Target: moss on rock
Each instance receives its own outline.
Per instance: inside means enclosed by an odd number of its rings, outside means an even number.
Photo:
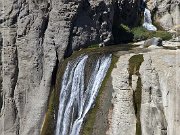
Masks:
[[[97,97],[95,102],[95,106],[89,110],[91,111],[88,112],[88,114],[85,120],[81,131],[81,135],[92,135],[94,126],[96,119],[98,119],[97,117],[97,113],[101,106],[101,105],[103,98],[102,98],[104,95],[104,89],[107,82],[111,75],[111,73],[113,69],[114,68],[116,63],[118,59],[117,57],[113,55],[111,65],[102,83],[101,88],[100,87],[99,93]],[[105,99],[103,100],[108,100],[106,99]]]

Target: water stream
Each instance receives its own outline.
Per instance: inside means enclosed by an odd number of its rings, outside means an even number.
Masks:
[[[111,60],[111,55],[106,55],[98,57],[95,63],[94,68],[90,76],[86,87],[85,84],[85,70],[87,61],[89,56],[88,55],[84,55],[79,57],[75,60],[68,63],[64,74],[61,86],[61,90],[59,100],[59,105],[58,116],[55,135],[79,135],[80,131],[83,121],[86,116],[86,115],[93,105],[95,101],[97,96],[103,80],[110,66]]]
[[[152,24],[151,13],[149,9],[145,8],[144,13],[144,20],[143,27],[147,29],[148,30],[152,31],[156,31],[158,29]]]

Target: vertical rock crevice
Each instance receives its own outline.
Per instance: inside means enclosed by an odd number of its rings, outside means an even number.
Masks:
[[[118,134],[124,135],[128,134],[129,135],[134,135],[136,132],[136,117],[134,108],[133,97],[133,91],[130,85],[129,78],[129,60],[132,56],[132,54],[127,54],[120,56],[120,57],[117,62],[117,67],[113,69],[111,76],[112,76],[112,82],[113,88],[112,101],[113,107],[111,113],[109,117],[109,121],[110,125],[109,124],[109,129],[106,134],[109,135],[120,135]]]
[[[130,58],[129,61],[129,79],[131,87],[132,87],[133,83],[135,83],[136,83],[136,86],[132,89],[134,90],[133,92],[133,96],[134,108],[137,121],[136,122],[136,135],[140,135],[142,134],[141,131],[141,123],[140,119],[141,105],[142,88],[142,84],[140,75],[139,70],[141,65],[144,60],[143,58],[143,54],[138,54],[140,55],[135,55]],[[137,78],[134,81],[136,82],[133,82],[133,79],[131,78]]]
[[[2,83],[3,80],[2,75],[2,50],[3,40],[2,35],[0,30],[0,114],[1,116],[1,111],[3,104],[3,96]]]

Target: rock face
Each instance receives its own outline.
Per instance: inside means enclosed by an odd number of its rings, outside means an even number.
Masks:
[[[74,23],[74,26],[72,32],[72,38],[69,49],[74,50],[76,50],[85,46],[91,45],[92,44],[103,43],[107,44],[108,41],[109,43],[113,41],[112,28],[113,18],[114,12],[114,8],[111,0],[107,1],[97,0],[99,1],[90,0],[89,3],[87,3],[83,4],[76,19]]]
[[[136,131],[136,119],[135,112],[133,103],[133,91],[131,87],[130,86],[129,82],[128,63],[129,58],[130,60],[130,55],[124,55],[126,56],[121,56],[116,65],[117,65],[117,69],[116,67],[112,72],[112,81],[113,89],[114,91],[112,97],[114,98],[112,99],[113,109],[110,118],[110,124],[109,129],[106,134],[109,135],[135,135]]]
[[[39,135],[46,111],[50,88],[55,76],[56,68],[59,62],[63,61],[63,58],[70,55],[73,51],[89,45],[99,43],[108,44],[113,40],[112,27],[116,18],[119,17],[118,23],[130,24],[136,20],[138,16],[138,7],[140,0],[88,0],[22,0],[0,0],[0,36],[0,51],[2,48],[0,67],[0,72],[2,71],[0,78],[0,135]],[[174,99],[171,103],[167,102],[168,107],[164,110],[169,126],[168,132],[172,134],[178,132],[179,124],[179,112],[178,107],[175,108],[179,99],[173,97],[174,93],[172,91],[168,94],[171,95],[170,99]],[[135,130],[135,114],[132,108],[132,97],[126,101],[129,107],[128,109],[113,112],[113,118],[119,117],[118,116],[117,112],[125,112],[129,119],[125,120],[125,118],[121,113],[122,119],[126,122],[133,122],[129,125],[126,123],[134,134]],[[176,12],[179,13],[179,5],[176,4],[175,1],[171,0],[171,6],[167,5],[170,9],[171,17],[174,18]],[[157,16],[162,19],[167,10],[160,10],[161,2],[158,1],[158,12]],[[126,98],[132,95],[132,91],[128,89],[128,84],[126,84],[126,90],[119,93],[128,91]],[[158,111],[162,109],[161,101],[156,101],[161,107],[157,106],[155,111]],[[109,132],[112,133],[114,129],[119,129],[113,124]],[[126,71],[122,81],[127,81]],[[126,127],[121,123],[119,125],[125,131]],[[171,18],[173,25],[178,24],[178,20],[176,23]],[[127,62],[123,70],[127,71]],[[165,123],[156,124],[164,127]],[[148,128],[142,128],[145,133]],[[169,88],[174,88],[174,86],[168,85]],[[158,127],[157,132],[161,131]],[[168,112],[174,110],[174,113]],[[161,100],[158,96],[157,100]],[[165,98],[162,98],[164,104],[164,102]],[[173,124],[175,120],[177,124]],[[118,106],[120,102],[115,105]],[[126,103],[122,105],[125,107]]]
[[[168,30],[172,28],[173,26],[178,25],[180,24],[180,1],[178,0],[147,0],[148,3],[147,3],[149,10],[150,8],[152,12],[153,10],[155,14],[155,20],[160,23],[162,27]]]
[[[28,1],[24,0],[5,0],[7,1],[0,0],[0,32],[2,35],[3,42],[1,46],[2,48],[2,56],[1,54],[2,62],[2,88],[0,91],[0,134],[5,135],[39,135],[46,110],[51,83],[55,73],[57,64],[62,61],[65,56],[69,56],[73,51],[88,45],[96,43],[108,44],[113,39],[112,32],[112,28],[114,16],[114,8],[117,2],[119,4],[117,10],[124,11],[130,4],[133,8],[128,8],[129,13],[134,13],[134,14],[122,20],[128,20],[137,16],[136,12],[132,12],[139,7],[134,7],[139,2],[140,1],[126,0],[117,0],[114,4],[112,0],[73,0],[75,1],[67,0],[32,0]]]
[[[133,57],[138,55],[132,54],[124,55],[120,57],[117,63],[116,62],[117,67],[113,69],[111,76],[112,77],[113,93],[112,99],[113,109],[109,112],[110,114],[109,120],[110,122],[109,130],[107,131],[107,135],[134,135],[138,134],[147,135],[178,135],[180,131],[180,112],[179,108],[180,96],[180,87],[179,82],[180,68],[180,63],[179,59],[180,55],[180,51],[158,49],[147,53],[142,54],[144,59],[138,70],[133,67],[136,72],[133,76],[130,71],[132,64],[128,64],[128,60]],[[139,94],[135,93],[139,89]]]

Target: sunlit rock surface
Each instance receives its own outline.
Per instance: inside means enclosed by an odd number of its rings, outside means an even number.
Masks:
[[[180,23],[180,1],[178,0],[148,0],[147,3],[148,8],[153,12],[154,12],[154,20],[158,22],[159,22],[162,27],[168,30],[169,29],[173,28],[175,25],[179,25]]]
[[[180,131],[180,112],[179,108],[180,98],[180,87],[179,83],[180,69],[180,50],[173,50],[157,49],[147,53],[143,53],[144,60],[140,66],[139,73],[140,73],[141,83],[137,83],[137,87],[141,87],[141,95],[138,97],[141,98],[140,116],[141,130],[140,132],[144,135],[178,135]],[[135,114],[133,102],[133,90],[128,79],[129,78],[128,65],[128,61],[133,54],[125,55],[119,57],[117,64],[116,62],[117,67],[113,69],[111,76],[112,77],[113,93],[112,101],[113,107],[112,111],[110,111],[110,115],[109,119],[110,123],[109,130],[107,131],[107,135],[124,135],[128,134],[131,135],[135,135],[139,130],[136,124],[139,118]]]

